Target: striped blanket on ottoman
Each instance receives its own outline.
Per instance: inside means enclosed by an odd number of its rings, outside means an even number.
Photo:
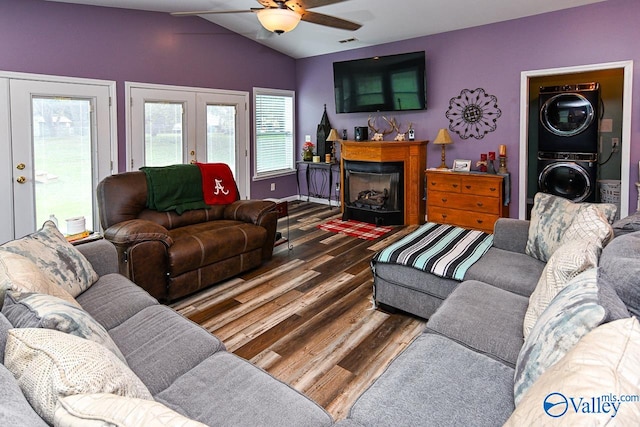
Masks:
[[[372,260],[372,267],[377,263],[393,263],[413,267],[441,277],[462,280],[468,268],[483,256],[492,245],[493,241],[493,235],[475,230],[469,230],[453,226],[433,223],[427,223],[397,242],[377,253]]]

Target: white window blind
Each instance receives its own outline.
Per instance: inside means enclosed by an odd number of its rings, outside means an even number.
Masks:
[[[294,159],[294,91],[263,89],[255,88],[254,93],[255,143],[255,178],[291,173],[295,170]]]

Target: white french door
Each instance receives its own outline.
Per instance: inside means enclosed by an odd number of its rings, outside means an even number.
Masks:
[[[233,172],[242,198],[249,198],[249,169],[248,146],[249,122],[247,109],[248,93],[185,87],[166,86],[137,83],[125,83],[128,100],[128,149],[127,160],[128,170],[137,170],[142,166],[162,166],[179,163],[208,162],[216,162],[227,163]]]
[[[67,232],[65,219],[84,216],[88,230],[99,230],[99,224],[95,192],[98,182],[111,173],[115,163],[115,142],[111,102],[112,97],[115,93],[115,83],[61,78],[57,81],[42,80],[47,76],[36,76],[32,78],[0,77],[2,114],[8,118],[6,124],[0,126],[0,134],[8,135],[6,141],[0,144],[0,150],[8,152],[10,185],[0,185],[0,192],[9,203],[1,210],[0,218],[5,219],[0,230],[0,240],[4,241],[33,232],[53,214],[58,219],[60,231]]]

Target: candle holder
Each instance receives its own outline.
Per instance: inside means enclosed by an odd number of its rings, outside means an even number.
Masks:
[[[502,174],[507,174],[508,172],[506,165],[507,156],[500,156],[499,159],[499,165],[500,163],[499,169],[499,173]]]

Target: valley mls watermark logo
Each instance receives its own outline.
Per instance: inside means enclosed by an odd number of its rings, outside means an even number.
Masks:
[[[602,395],[595,397],[568,397],[558,392],[554,392],[547,395],[543,402],[543,408],[546,414],[553,418],[557,418],[561,417],[567,413],[567,411],[572,411],[577,414],[591,414],[600,415],[605,414],[614,419],[623,403],[631,402],[636,404],[640,402],[640,395],[616,395],[611,393]]]
[[[543,403],[544,412],[551,417],[556,418],[563,416],[567,412],[569,405],[567,398],[561,393],[554,392],[546,396]]]

